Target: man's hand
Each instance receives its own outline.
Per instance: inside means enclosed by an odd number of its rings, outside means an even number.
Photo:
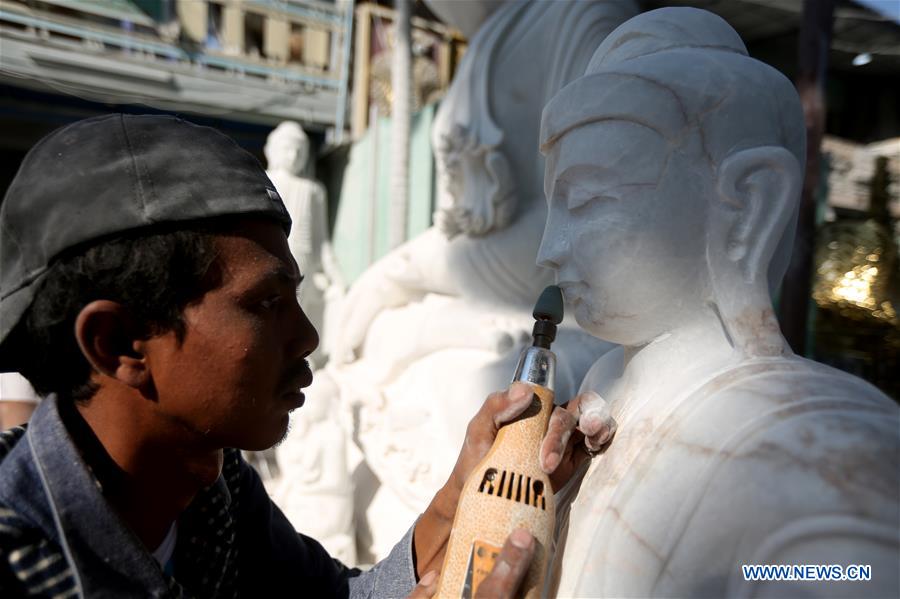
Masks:
[[[456,463],[447,484],[454,492],[457,500],[468,477],[492,446],[500,428],[520,415],[531,405],[534,391],[527,383],[516,382],[511,385],[508,390],[491,394],[467,426],[465,439]]]
[[[555,407],[550,419],[547,432],[540,448],[540,461],[542,469],[550,476],[554,490],[559,490],[569,481],[576,470],[591,453],[599,450],[612,439],[617,427],[607,402],[597,393],[590,391],[579,395],[564,406]]]
[[[526,530],[520,528],[512,532],[504,543],[496,562],[490,573],[479,586],[475,595],[476,599],[512,599],[516,594],[524,579],[534,555],[535,545],[532,535]],[[425,599],[433,597],[437,590],[438,574],[435,569],[425,574],[407,599]]]
[[[407,599],[430,599],[436,594],[439,574],[437,570],[431,570],[421,577],[419,582],[410,594],[408,595]]]
[[[468,425],[464,443],[453,471],[447,482],[438,492],[416,525],[414,541],[418,573],[422,574],[432,569],[440,569],[458,503],[465,482],[475,467],[488,452],[501,426],[515,419],[532,403],[533,388],[526,383],[516,382],[506,391],[491,394]],[[575,471],[588,457],[588,449],[595,450],[610,440],[616,427],[605,401],[596,393],[590,392],[578,396],[564,407],[556,407],[551,415],[547,432],[541,446],[539,455],[542,467],[550,476],[553,487],[556,491],[567,483]]]
[[[533,558],[535,550],[535,543],[531,534],[527,530],[519,528],[513,531],[506,540],[491,572],[480,584],[475,595],[475,599],[512,599],[516,594],[524,579]]]
[[[539,451],[541,468],[550,476],[553,489],[558,490],[568,482],[576,470],[588,457],[590,452],[597,451],[611,439],[617,427],[606,401],[594,392],[585,392],[563,406],[556,406],[551,415],[546,433]],[[448,483],[459,493],[474,468],[488,452],[501,426],[515,419],[531,404],[533,393],[532,387],[525,383],[514,382],[507,391],[491,394],[468,426],[463,447]]]

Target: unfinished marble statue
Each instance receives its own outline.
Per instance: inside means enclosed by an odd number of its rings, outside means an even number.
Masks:
[[[780,333],[768,294],[784,274],[795,225],[805,154],[805,129],[800,102],[790,81],[769,66],[750,58],[735,30],[714,14],[691,8],[666,8],[636,16],[611,33],[596,51],[584,75],[561,90],[543,111],[541,142],[546,158],[545,188],[550,211],[538,260],[554,270],[580,326],[598,337],[623,345],[621,376],[613,382],[588,374],[583,387],[601,392],[618,424],[616,436],[591,464],[569,514],[567,544],[556,556],[559,597],[614,597],[899,596],[897,567],[900,555],[900,411],[894,402],[863,380],[792,354]],[[743,579],[742,564],[871,565],[871,582],[753,582]],[[601,358],[597,371],[612,370]]]
[[[508,386],[517,356],[533,325],[530,308],[543,288],[552,281],[552,272],[534,265],[546,214],[541,179],[543,160],[538,150],[540,111],[552,94],[583,71],[594,48],[616,26],[638,11],[632,0],[611,0],[600,2],[484,2],[484,11],[471,13],[472,3],[443,2],[438,10],[452,21],[456,12],[484,15],[435,119],[432,135],[437,167],[438,191],[436,226],[402,246],[369,268],[348,292],[339,344],[326,371],[340,389],[343,404],[354,406],[356,417],[354,436],[365,453],[365,467],[373,471],[378,488],[373,497],[359,497],[359,509],[372,533],[371,551],[377,558],[423,509],[451,469],[468,421],[490,392]],[[568,324],[562,328],[553,349],[560,353],[557,398],[570,399],[590,364],[610,346]]]
[[[318,182],[308,177],[309,140],[299,123],[284,121],[269,134],[264,150],[268,166],[267,174],[281,196],[294,222],[287,242],[306,280],[298,291],[298,298],[305,312],[323,340],[326,334],[326,306],[337,303],[328,299],[341,297],[343,293],[343,283],[330,245],[327,218],[326,189]],[[320,345],[310,358],[313,365],[321,367],[325,362],[328,343],[320,341]]]

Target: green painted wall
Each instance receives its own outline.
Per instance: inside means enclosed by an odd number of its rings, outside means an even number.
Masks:
[[[350,284],[372,263],[388,252],[389,197],[391,148],[390,118],[379,118],[377,124],[371,126],[362,138],[352,145],[347,165],[343,172],[332,236],[334,250],[346,282]],[[409,188],[408,238],[416,236],[431,225],[434,202],[434,168],[430,140],[431,126],[436,109],[435,105],[429,105],[414,116],[411,125]]]

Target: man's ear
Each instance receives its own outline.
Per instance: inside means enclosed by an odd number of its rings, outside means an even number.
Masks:
[[[791,222],[802,185],[801,167],[792,153],[782,147],[765,146],[738,151],[725,158],[718,167],[717,180],[718,201],[713,207],[712,219],[729,223],[724,241],[728,259],[738,264],[745,280],[749,282],[766,277],[768,266],[787,226]]]
[[[139,389],[145,386],[150,380],[150,372],[143,352],[144,340],[141,331],[131,314],[121,304],[107,300],[96,300],[85,306],[77,316],[75,324],[75,336],[83,355],[95,370],[102,375],[115,379],[126,385]]]

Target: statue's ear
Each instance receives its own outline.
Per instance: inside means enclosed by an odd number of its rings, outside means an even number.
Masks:
[[[722,232],[727,236],[723,240],[728,260],[737,263],[746,282],[766,277],[767,269],[787,225],[791,222],[802,183],[801,167],[792,153],[782,147],[765,146],[737,151],[726,157],[720,164],[717,175],[718,200],[712,208],[712,219],[729,224]]]

